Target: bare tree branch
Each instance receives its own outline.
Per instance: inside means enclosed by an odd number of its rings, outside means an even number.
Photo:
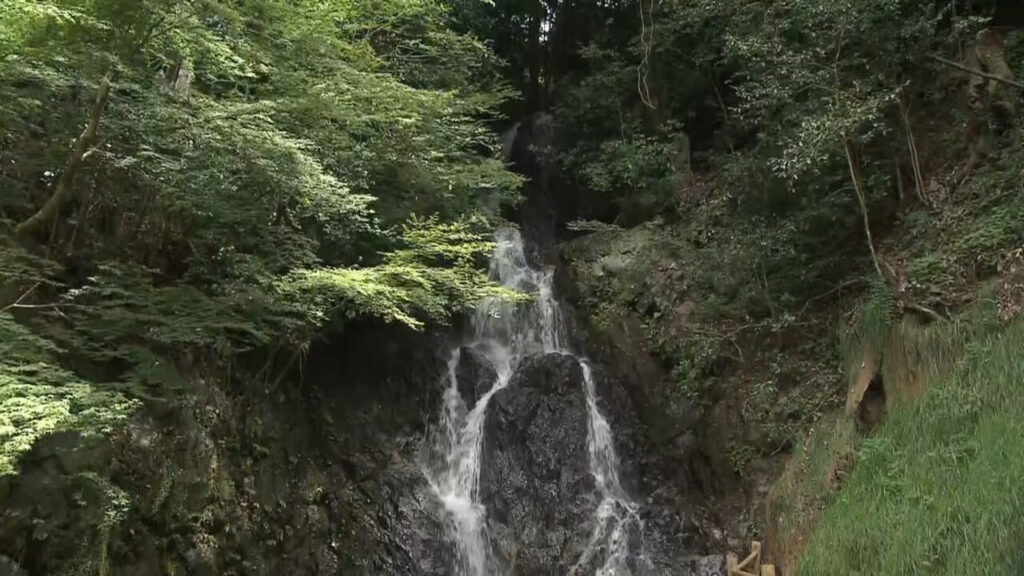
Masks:
[[[74,180],[84,161],[91,151],[89,147],[95,140],[97,136],[101,117],[109,97],[112,73],[108,72],[102,81],[89,117],[88,123],[85,129],[75,142],[53,194],[35,214],[18,225],[15,230],[17,236],[27,236],[39,230],[49,222],[56,217],[62,207],[72,196]]]
[[[921,313],[939,322],[944,322],[948,321],[947,318],[935,311],[922,305],[914,303],[909,303],[904,306],[907,308]]]
[[[0,309],[0,313],[5,312],[12,308],[20,307],[22,301],[24,301],[27,297],[31,295],[40,284],[40,282],[37,282],[18,298],[15,302]]]
[[[879,258],[876,252],[871,232],[863,178],[856,161],[852,141],[848,138],[844,138],[843,142],[845,155],[847,160],[851,178],[853,182],[855,194],[859,203],[868,246],[871,254],[873,264],[880,279],[884,282],[885,278],[879,263]]]
[[[992,74],[966,66],[962,64],[946,59],[936,55],[930,55],[931,59],[937,62],[950,67],[975,75],[1024,90],[1024,84]]]

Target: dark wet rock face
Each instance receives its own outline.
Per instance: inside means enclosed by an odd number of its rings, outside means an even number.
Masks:
[[[383,498],[378,499],[375,503],[377,510],[376,519],[381,531],[377,534],[379,547],[395,552],[395,555],[377,555],[371,573],[378,574],[404,574],[430,576],[449,576],[452,557],[447,532],[437,502],[418,467],[407,460],[393,462],[386,473],[390,481]]]
[[[58,435],[39,443],[24,461],[23,474],[0,478],[0,575],[108,574],[112,576],[218,575],[375,576],[451,576],[450,547],[437,502],[416,462],[424,430],[425,408],[438,404],[448,345],[440,337],[381,325],[351,326],[340,339],[312,352],[301,383],[298,372],[275,388],[237,372],[233,381],[195,378],[191,398],[170,411],[144,410],[110,442],[87,444],[72,435]],[[105,516],[117,519],[107,534],[102,528]]]
[[[484,354],[471,347],[464,346],[459,349],[459,358],[456,367],[456,375],[459,393],[468,408],[472,408],[476,404],[477,400],[492,388],[498,377],[497,373],[494,367]]]
[[[560,354],[547,354],[525,358],[507,387],[498,392],[491,401],[485,423],[480,485],[481,497],[488,510],[488,522],[496,547],[511,571],[518,576],[543,576],[567,573],[584,547],[593,508],[593,482],[589,472],[587,446],[587,416],[581,368],[575,358]]]
[[[485,421],[480,487],[481,498],[487,509],[488,526],[495,550],[504,561],[509,574],[516,576],[557,576],[568,574],[584,552],[595,521],[595,512],[600,499],[589,468],[588,437],[588,416],[582,370],[575,357],[561,354],[542,354],[524,358],[509,384],[492,398]],[[613,425],[624,487],[638,498],[638,514],[643,523],[642,534],[639,525],[629,527],[630,549],[644,550],[644,558],[630,558],[632,576],[724,576],[721,556],[699,556],[707,536],[687,512],[693,504],[665,486],[652,493],[643,490],[650,483],[638,477],[658,470],[641,452],[644,443],[641,425],[622,386],[605,371],[600,369],[594,374],[598,383],[599,406]],[[579,574],[595,574],[600,565],[580,565]]]

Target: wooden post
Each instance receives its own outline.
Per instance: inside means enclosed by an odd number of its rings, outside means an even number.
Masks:
[[[761,554],[762,550],[760,541],[753,541],[751,544],[751,553],[740,562],[738,558],[735,554],[729,553],[726,556],[726,562],[727,576],[775,576],[776,573],[774,565],[766,564],[762,565],[761,560]]]

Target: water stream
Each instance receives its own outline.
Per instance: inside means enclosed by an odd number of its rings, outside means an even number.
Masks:
[[[533,300],[519,304],[500,300],[487,300],[480,303],[473,316],[471,341],[466,345],[486,357],[497,371],[497,380],[471,407],[466,405],[460,393],[457,372],[461,346],[454,347],[448,362],[448,386],[445,392],[436,447],[439,463],[424,467],[428,480],[451,520],[451,538],[456,554],[455,576],[497,576],[502,573],[486,534],[486,508],[478,499],[484,421],[490,399],[508,384],[520,360],[531,354],[554,352],[573,355],[581,365],[588,411],[588,449],[590,472],[594,479],[599,503],[593,514],[593,527],[586,546],[576,564],[568,571],[568,575],[629,576],[629,531],[640,527],[637,506],[622,489],[610,425],[599,410],[592,371],[587,361],[569,351],[563,312],[552,291],[552,270],[533,269],[526,259],[522,238],[517,230],[509,228],[496,232],[496,248],[490,263],[490,276],[502,285],[535,295]]]

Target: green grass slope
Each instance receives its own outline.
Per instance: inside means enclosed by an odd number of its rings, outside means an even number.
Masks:
[[[800,560],[799,571],[802,576],[940,574],[952,576],[1024,574],[1024,320],[1019,319],[1003,331],[979,338],[968,346],[968,353],[959,369],[932,385],[919,402],[897,406],[873,436],[862,443],[857,463],[841,489],[829,503]]]

